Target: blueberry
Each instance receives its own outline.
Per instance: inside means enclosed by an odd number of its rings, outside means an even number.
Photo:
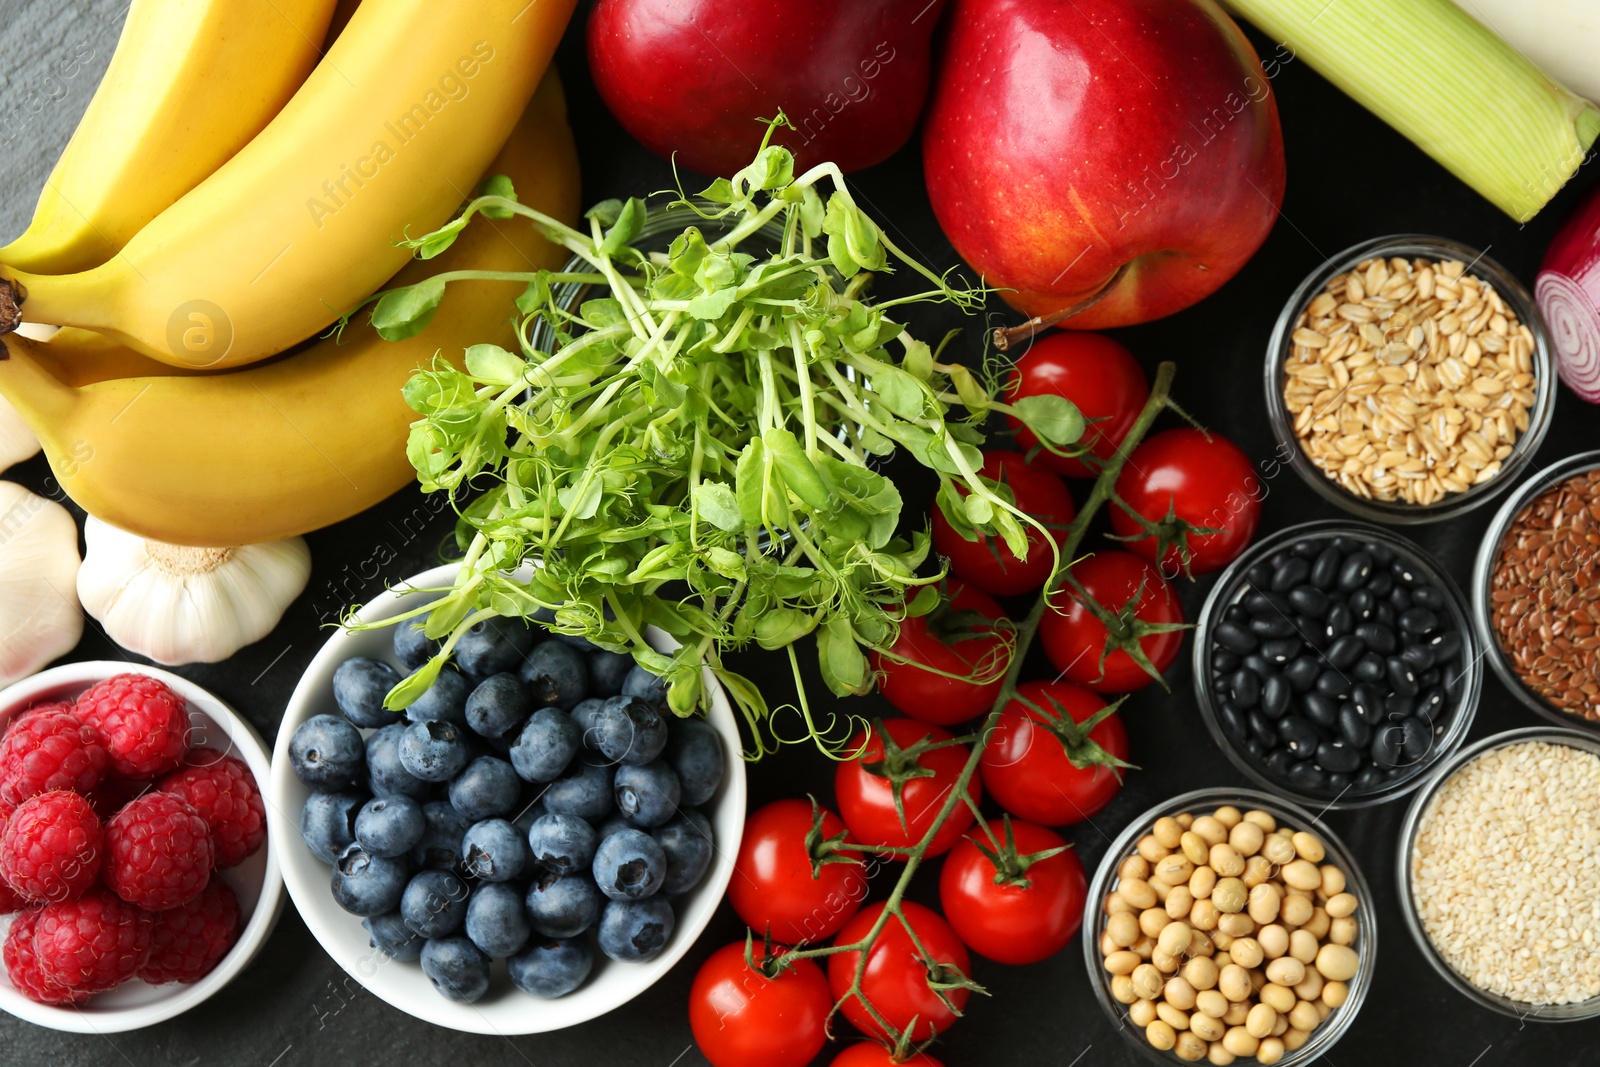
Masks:
[[[465,705],[472,686],[458,671],[446,665],[439,673],[432,685],[405,710],[405,717],[411,723],[421,723],[431,721],[443,721],[465,726]]]
[[[440,642],[426,637],[423,631],[425,620],[418,619],[400,623],[396,628],[393,639],[393,648],[396,656],[405,668],[415,671],[440,651]]]
[[[533,930],[542,936],[558,938],[574,937],[589,929],[598,918],[603,898],[588,873],[561,877],[550,871],[540,871],[527,891],[524,904]]]
[[[595,829],[586,821],[574,815],[562,813],[554,814],[547,813],[535,822],[528,832],[527,837],[533,861],[545,869],[560,875],[588,870],[592,864],[599,839]]]
[[[642,666],[637,665],[627,674],[619,695],[635,697],[648,702],[664,710],[666,706],[668,685],[665,680]]]
[[[369,934],[369,944],[390,958],[402,962],[415,962],[419,960],[424,940],[407,926],[401,914],[396,910],[379,915],[366,917],[362,922]]]
[[[354,826],[358,813],[367,798],[361,793],[346,792],[342,793],[313,793],[307,799],[300,816],[300,831],[307,846],[323,863],[334,864],[342,852],[355,841]]]
[[[526,837],[535,822],[546,814],[546,810],[542,798],[538,797],[525,798],[520,802],[521,806],[517,813],[511,820],[514,827]]]
[[[289,757],[291,769],[299,780],[313,791],[333,792],[356,784],[365,778],[365,741],[356,726],[344,718],[329,714],[319,714],[308,719],[295,730],[289,746]]]
[[[458,641],[453,651],[454,663],[468,676],[481,679],[504,672],[516,670],[533,645],[535,633],[520,619],[494,618],[482,621],[469,628]]]
[[[598,736],[595,731],[596,720],[606,701],[604,697],[588,697],[574,707],[569,714],[573,721],[579,727],[582,748],[592,751],[597,749]]]
[[[544,941],[530,946],[507,960],[508,975],[515,986],[528,995],[548,999],[564,996],[581,986],[591,972],[593,961],[592,951],[586,938]]]
[[[663,758],[677,774],[682,792],[682,804],[696,808],[706,803],[714,796],[725,774],[726,759],[723,741],[715,728],[701,718],[687,718],[669,724],[668,739]]]
[[[383,702],[390,689],[399,684],[401,676],[390,664],[366,657],[354,657],[340,664],[333,676],[333,693],[335,702],[341,711],[354,725],[364,728],[377,728],[398,721],[398,714],[385,708]]]
[[[444,721],[425,721],[414,723],[407,727],[399,742],[399,759],[406,771],[415,777],[430,782],[445,782],[455,776],[465,766],[469,756],[469,750],[460,729],[452,723]]]
[[[405,860],[374,855],[365,851],[358,843],[347,847],[335,863],[331,881],[332,897],[341,908],[356,915],[371,916],[393,911],[398,907],[410,874],[409,866]]]
[[[569,710],[586,697],[588,682],[588,666],[583,654],[562,641],[551,639],[534,646],[519,669],[519,677],[530,686],[536,702]]]
[[[522,784],[511,764],[504,760],[490,756],[481,756],[471,761],[451,780],[448,788],[450,803],[465,819],[474,822],[496,816],[508,816],[518,808],[521,796]]]
[[[660,756],[668,739],[667,725],[657,707],[640,698],[625,695],[608,699],[595,719],[596,748],[609,760],[638,765],[648,763]]]
[[[662,897],[640,900],[614,900],[607,903],[600,920],[598,935],[598,943],[602,951],[612,959],[625,962],[643,962],[655,958],[663,950],[675,927],[675,916],[669,903]]]
[[[531,927],[524,908],[522,891],[504,882],[481,883],[472,892],[468,902],[464,926],[467,937],[483,952],[492,958],[508,957],[521,950],[531,934]]]
[[[708,819],[697,811],[689,810],[680,818],[653,831],[652,836],[662,848],[666,858],[667,872],[660,891],[668,895],[676,895],[687,892],[700,882],[709,866],[713,851],[712,829]]]
[[[660,844],[642,830],[630,829],[610,835],[599,844],[592,867],[594,879],[601,892],[610,898],[635,900],[653,895],[660,889],[666,874],[666,856]]]
[[[614,772],[613,766],[589,764],[580,759],[572,762],[562,776],[550,783],[543,796],[546,811],[572,814],[593,822],[605,818],[613,809],[612,787]]]
[[[422,807],[426,826],[423,837],[414,850],[412,857],[413,865],[419,868],[454,869],[459,861],[461,842],[470,824],[445,800],[426,802]]]
[[[614,781],[614,795],[617,809],[634,823],[646,827],[659,826],[671,820],[678,812],[681,800],[681,789],[676,773],[664,761],[658,760],[641,766],[625,764],[617,768]]]
[[[466,700],[464,714],[468,728],[484,738],[511,740],[536,707],[531,691],[514,674],[500,673],[487,678],[475,687]]]
[[[407,723],[397,722],[377,729],[367,737],[365,750],[368,788],[374,796],[405,795],[421,801],[431,794],[432,784],[417,778],[406,771],[399,758],[399,743],[407,728]]]
[[[445,937],[458,931],[463,925],[469,893],[466,884],[460,879],[448,871],[428,870],[417,874],[406,884],[400,901],[399,910],[407,926],[418,935],[425,938]]]
[[[637,826],[620,813],[614,813],[597,825],[596,830],[597,841],[602,841],[613,834],[626,829],[640,829]]]
[[[521,730],[509,753],[511,764],[522,779],[534,782],[547,782],[556,779],[568,766],[579,749],[582,733],[570,715],[556,707],[544,707],[535,712]]]
[[[398,795],[391,797],[381,797],[368,801],[362,808],[355,821],[355,838],[362,848],[373,855],[383,857],[397,857],[409,853],[421,840],[426,829],[426,822],[421,804],[413,798]]]
[[[588,662],[591,696],[607,697],[619,694],[628,675],[635,665],[633,657],[626,653],[617,653],[604,650],[596,650],[588,655]]]
[[[448,1000],[463,1003],[474,1003],[487,992],[490,984],[490,960],[466,936],[429,940],[424,946],[420,957],[423,971],[438,992]]]
[[[463,838],[460,853],[464,872],[485,882],[503,882],[518,878],[529,864],[528,846],[524,837],[509,820],[495,818],[483,820],[472,825]]]

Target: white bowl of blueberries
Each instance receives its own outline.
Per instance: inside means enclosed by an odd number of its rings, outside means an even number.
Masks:
[[[517,620],[498,619],[473,627],[428,690],[401,714],[383,709],[383,695],[437,652],[418,620],[391,627],[336,632],[312,662],[292,696],[274,749],[270,815],[283,858],[285,884],[312,933],[335,961],[379,998],[417,1017],[463,1031],[502,1035],[544,1032],[584,1022],[631,1000],[668,971],[709,922],[732,874],[745,809],[745,782],[732,706],[708,670],[709,716],[679,719],[666,710],[662,683],[631,659]],[[417,576],[372,601],[357,614],[375,623],[425,604],[454,580],[456,567],[449,564]],[[675,647],[671,637],[654,630],[648,636],[660,651]]]

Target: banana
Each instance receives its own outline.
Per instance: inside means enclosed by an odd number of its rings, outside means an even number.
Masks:
[[[180,367],[218,369],[246,364],[276,353],[322,330],[403,266],[410,253],[395,244],[406,232],[427,233],[445,222],[493,158],[527,105],[571,14],[576,0],[366,0],[293,99],[256,138],[207,179],[139,232],[118,257],[90,271],[59,277],[0,270],[25,296],[28,321],[94,329],[154,359]]]
[[[334,0],[133,0],[111,63],[77,130],[46,183],[27,231],[0,251],[0,262],[33,273],[57,274],[81,272],[108,261],[151,220],[208,177],[268,125],[312,70],[334,11]]]
[[[406,455],[407,429],[415,417],[402,398],[401,389],[413,370],[440,352],[456,360],[470,343],[496,343],[515,350],[513,301],[522,289],[518,282],[454,282],[429,328],[406,342],[383,342],[366,323],[352,320],[341,342],[328,338],[295,355],[239,371],[215,374],[120,379],[73,388],[52,377],[46,365],[56,344],[12,335],[3,339],[11,357],[0,362],[0,395],[11,401],[40,435],[49,463],[65,491],[90,514],[130,532],[169,543],[221,547],[282,539],[331,524],[362,511],[415,479]],[[579,203],[577,160],[560,84],[552,70],[490,172],[511,176],[519,199],[555,217],[576,222]],[[566,256],[521,220],[502,222],[477,217],[448,252],[431,261],[412,263],[394,280],[407,284],[446,270],[530,271],[558,268]],[[67,335],[68,344],[101,344],[91,335]]]
[[[327,31],[324,48],[330,47],[343,30],[359,5],[360,0],[338,0],[333,16]]]

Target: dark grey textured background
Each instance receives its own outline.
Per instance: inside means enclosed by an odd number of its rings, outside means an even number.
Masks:
[[[1169,357],[1181,364],[1175,395],[1197,416],[1264,462],[1273,452],[1259,385],[1262,345],[1287,293],[1322,257],[1371,236],[1408,230],[1448,235],[1484,249],[1530,283],[1553,228],[1597,177],[1592,165],[1531,225],[1520,229],[1298,63],[1289,62],[1276,77],[1289,156],[1289,190],[1282,220],[1259,255],[1219,295],[1176,317],[1119,334],[1148,365]],[[610,1016],[565,1032],[513,1039],[465,1036],[419,1023],[366,994],[319,950],[291,908],[257,963],[222,994],[182,1018],[139,1033],[94,1037],[57,1034],[0,1015],[0,1064],[259,1067],[466,1062],[566,1067],[685,1067],[705,1063],[692,1046],[685,1015],[686,989],[701,959],[743,932],[727,908],[687,958],[645,996]],[[1404,930],[1396,903],[1395,841],[1402,805],[1330,819],[1355,850],[1376,895],[1380,962],[1376,987],[1349,1035],[1323,1061],[1335,1065],[1409,1063],[1459,1067],[1600,1062],[1600,1022],[1555,1026],[1498,1017],[1471,1006],[1429,970]],[[434,502],[410,490],[369,513],[311,536],[316,567],[309,588],[270,637],[224,664],[182,670],[244,712],[270,740],[296,678],[340,608],[432,563],[450,524]],[[115,0],[0,0],[0,238],[22,229],[38,189],[109,60],[125,5]],[[1021,969],[978,963],[976,977],[990,989],[934,1051],[951,1067],[1021,1063],[1060,1066],[1143,1062],[1094,1004],[1076,942],[1054,960]],[[1112,806],[1070,834],[1091,870],[1123,823],[1161,798],[1199,786],[1242,782],[1211,745],[1196,714],[1186,659],[1171,672],[1172,695],[1149,689],[1131,699],[1126,712],[1137,770]],[[586,200],[648,192],[670,184],[668,169],[629,140],[603,110],[587,81],[581,45],[583,5],[560,55],[584,167]],[[859,196],[925,261],[942,268],[957,261],[926,205],[914,146],[854,180]],[[813,753],[796,749],[752,769],[753,802],[812,791],[831,796],[831,767]],[[1412,532],[1464,584],[1488,513]],[[1564,392],[1540,462],[1600,446],[1596,411]],[[1262,529],[1338,515],[1286,472],[1270,482]],[[1531,718],[1489,677],[1472,737],[1531,723]],[[746,666],[781,703],[788,673],[781,662],[755,657]],[[74,658],[118,658],[124,655],[91,627]],[[60,495],[37,459],[9,475],[39,491]],[[1192,614],[1207,591],[1205,581],[1182,592]],[[926,501],[921,481],[907,476],[908,500]],[[929,872],[916,894],[930,900],[935,880]],[[937,336],[941,320],[918,323],[923,335]],[[850,710],[882,711],[873,699]]]

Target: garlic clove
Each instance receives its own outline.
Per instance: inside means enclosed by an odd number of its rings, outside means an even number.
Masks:
[[[73,592],[80,566],[75,522],[65,508],[14,483],[0,481],[0,688],[38,671],[76,646],[83,632],[83,619]]]
[[[310,552],[303,538],[225,549],[193,548],[148,541],[90,517],[84,526],[87,549],[76,587],[85,610],[102,623],[109,636],[124,648],[166,665],[215,662],[268,635],[310,578]]]

